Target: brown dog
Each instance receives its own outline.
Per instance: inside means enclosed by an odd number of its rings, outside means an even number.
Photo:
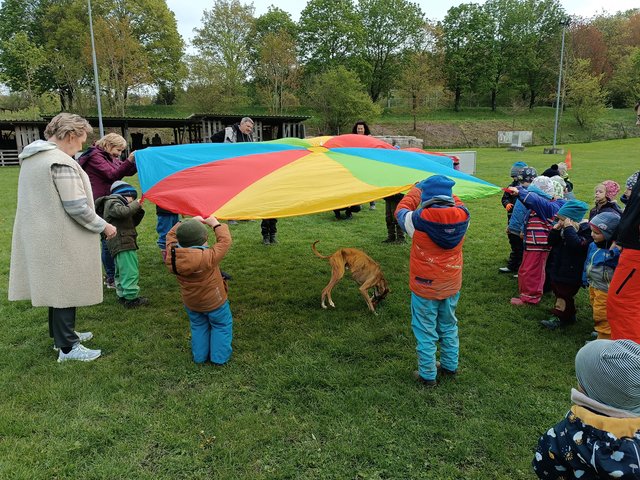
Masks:
[[[332,269],[332,275],[329,282],[322,292],[321,299],[321,304],[322,308],[328,308],[325,304],[325,299],[327,299],[330,306],[335,307],[331,297],[332,288],[341,280],[346,270],[351,270],[352,277],[360,286],[359,290],[365,299],[370,310],[376,315],[375,307],[380,301],[384,299],[389,292],[389,288],[378,263],[362,251],[354,248],[343,248],[338,250],[330,256],[323,256],[316,249],[316,245],[319,241],[312,243],[312,249],[316,256],[324,259],[328,259]],[[373,288],[373,294],[370,298],[368,290]]]

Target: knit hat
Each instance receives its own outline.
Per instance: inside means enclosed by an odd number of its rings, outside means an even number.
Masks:
[[[535,168],[527,166],[522,169],[522,171],[519,176],[519,180],[522,182],[530,183],[534,180],[533,179],[537,177],[537,172]]]
[[[177,228],[176,233],[178,241],[181,247],[201,246],[208,240],[208,233],[206,227],[199,220],[190,219],[181,223],[179,227]]]
[[[600,233],[604,236],[606,241],[610,241],[613,237],[618,226],[620,221],[620,217],[618,214],[611,212],[603,212],[594,216],[589,223],[591,227],[596,229],[596,231]]]
[[[564,190],[566,187],[566,182],[559,175],[555,175],[557,176],[550,177],[552,181],[554,184],[554,191],[553,196],[556,198],[563,198],[564,194]]]
[[[111,194],[117,194],[123,196],[129,196],[135,199],[137,198],[137,192],[135,188],[129,184],[123,181],[115,181],[111,186]]]
[[[640,345],[630,340],[603,340],[590,341],[578,351],[575,361],[576,376],[581,387],[586,395],[592,399],[608,406],[635,413],[640,415]]]
[[[604,187],[605,191],[605,195],[607,199],[612,200],[616,197],[620,190],[620,187],[618,183],[614,181],[610,180],[606,180],[601,183]]]
[[[538,176],[533,179],[531,185],[536,187],[543,192],[549,196],[553,196],[555,192],[555,188],[554,183],[549,177],[543,176]]]
[[[560,174],[558,165],[556,164],[552,164],[549,168],[543,171],[542,176],[552,177]]]
[[[589,207],[585,202],[578,200],[569,200],[558,210],[557,215],[566,217],[576,222],[580,222],[584,217],[589,208]]]
[[[558,168],[559,176],[560,176],[565,179],[568,178],[568,167],[566,163],[565,162],[562,162],[558,163]]]
[[[452,197],[452,188],[455,184],[454,181],[443,175],[434,175],[420,182],[416,186],[422,191],[421,198],[421,202],[427,201],[437,196]]]
[[[640,171],[638,171],[631,175],[626,181],[626,185],[627,189],[633,189],[637,182],[639,177]]]
[[[519,177],[523,169],[523,168],[527,166],[526,163],[525,163],[521,161],[517,161],[519,162],[515,162],[511,168],[510,172],[510,176],[513,177]]]

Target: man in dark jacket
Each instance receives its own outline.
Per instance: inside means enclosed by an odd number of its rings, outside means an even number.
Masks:
[[[254,141],[252,136],[254,124],[253,120],[248,117],[243,117],[241,121],[216,133],[210,137],[211,143],[229,143],[250,142]]]

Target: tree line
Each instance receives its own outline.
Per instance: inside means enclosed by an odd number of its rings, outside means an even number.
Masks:
[[[189,54],[177,29],[176,19],[163,0],[92,0],[93,19],[101,92],[106,111],[121,116],[138,96],[152,92],[158,104],[179,104],[203,112],[237,112],[243,108],[260,105],[277,115],[298,107],[311,107],[324,122],[322,130],[334,132],[343,129],[357,118],[374,118],[391,99],[399,99],[415,117],[428,108],[462,109],[465,105],[530,109],[553,102],[557,82],[562,31],[566,27],[564,102],[575,109],[578,122],[587,126],[604,106],[629,107],[640,97],[640,9],[588,18],[573,18],[566,28],[567,14],[557,0],[488,0],[485,4],[463,3],[450,9],[442,21],[431,22],[417,4],[404,0],[309,0],[296,23],[287,12],[272,5],[265,14],[256,17],[253,4],[234,0],[213,0],[211,8],[204,10]],[[0,81],[10,88],[15,106],[40,105],[45,97],[63,110],[85,111],[95,106],[87,7],[85,0],[4,0],[0,9]]]

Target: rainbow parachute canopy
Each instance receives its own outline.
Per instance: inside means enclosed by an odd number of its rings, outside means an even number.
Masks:
[[[436,174],[446,175],[455,181],[454,193],[463,199],[478,198],[494,194],[500,191],[499,187],[453,169],[451,157],[401,150],[373,137],[351,134],[332,137],[318,137],[307,139],[289,138],[257,143],[215,144],[191,144],[149,148],[136,152],[136,160],[143,197],[163,208],[176,213],[206,217],[212,214],[221,219],[253,219],[278,218],[316,213],[368,202],[408,190],[414,183]]]

